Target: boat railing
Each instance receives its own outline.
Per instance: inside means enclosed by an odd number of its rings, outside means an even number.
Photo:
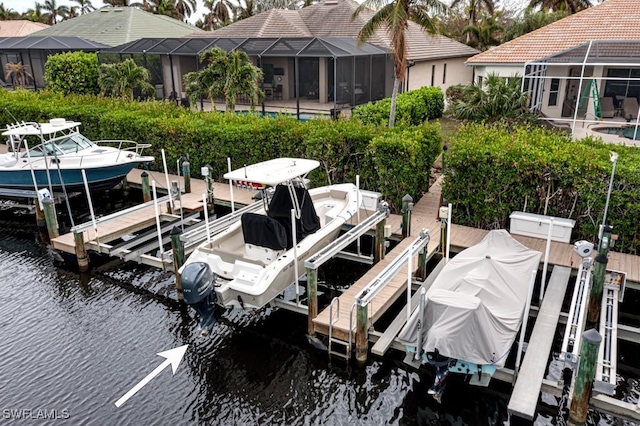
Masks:
[[[116,139],[112,140],[98,140],[93,142],[98,145],[113,145],[117,144],[117,149],[121,151],[132,152],[138,155],[142,156],[142,153],[145,148],[149,148],[153,145],[145,143],[140,143],[135,141],[129,140],[123,140]]]

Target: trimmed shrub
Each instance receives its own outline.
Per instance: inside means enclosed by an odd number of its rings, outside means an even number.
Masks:
[[[48,56],[45,66],[45,79],[48,89],[57,92],[64,94],[96,94],[99,92],[98,81],[98,63],[96,54],[77,51],[62,53]]]
[[[361,188],[382,192],[390,198],[392,210],[399,210],[401,197],[408,192],[417,201],[421,194],[428,190],[428,178],[431,165],[440,149],[439,128],[434,125],[389,129],[365,124],[358,120],[345,120],[333,121],[321,119],[301,122],[288,115],[263,118],[256,114],[196,112],[165,102],[131,102],[121,99],[90,96],[64,95],[52,92],[35,93],[23,90],[13,91],[0,90],[0,121],[7,123],[15,121],[9,113],[21,120],[42,122],[58,116],[82,122],[82,131],[89,139],[128,139],[153,145],[146,153],[161,159],[161,148],[165,150],[168,166],[172,171],[178,158],[188,156],[192,170],[199,170],[201,166],[210,165],[215,179],[221,181],[227,170],[226,158],[231,156],[234,166],[253,163],[276,157],[291,156],[317,159],[322,165],[309,176],[315,186],[331,183],[354,182],[356,175],[361,174]],[[157,161],[149,167],[160,171],[161,161]]]
[[[524,210],[539,214],[546,214],[552,216],[576,219],[573,238],[595,241],[604,210],[612,165],[609,157],[610,151],[615,149],[619,156],[609,208],[608,222],[619,236],[616,246],[617,251],[637,254],[639,250],[640,222],[640,176],[638,169],[640,154],[635,147],[613,146],[590,138],[574,141],[565,134],[537,127],[519,126],[467,124],[461,128],[451,144],[445,160],[445,178],[443,186],[443,197],[454,203],[454,223],[487,229],[507,228],[510,212]]]
[[[397,96],[396,113],[396,124],[413,125],[419,125],[428,120],[441,117],[444,109],[444,100],[442,92],[439,87],[424,87],[419,89],[400,94]],[[367,124],[384,125],[388,124],[391,102],[391,98],[386,98],[381,100],[356,107],[353,111],[352,116],[357,119]]]
[[[376,136],[372,139],[367,151],[367,160],[371,166],[366,168],[371,174],[368,179],[378,190],[387,196],[393,206],[402,206],[402,197],[406,194],[411,195],[415,201],[419,200],[424,192],[428,189],[431,166],[441,151],[442,143],[439,125],[427,123],[421,126],[400,129],[394,128]]]

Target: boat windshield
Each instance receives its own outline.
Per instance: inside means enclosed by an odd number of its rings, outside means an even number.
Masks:
[[[59,156],[65,154],[75,153],[91,147],[92,143],[87,138],[80,134],[74,134],[60,139],[43,143],[29,150],[29,156],[27,153],[23,154],[23,158],[31,157],[54,156]]]

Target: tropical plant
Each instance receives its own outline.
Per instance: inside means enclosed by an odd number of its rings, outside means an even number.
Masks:
[[[43,13],[42,5],[39,3],[35,3],[34,9],[28,9],[23,15],[24,18],[33,22],[47,23],[49,18],[48,14]]]
[[[0,3],[0,20],[13,20],[18,19],[20,18],[20,14],[11,8],[9,7],[5,7],[4,3]]]
[[[239,2],[237,9],[237,20],[245,19],[255,15],[259,13],[258,6],[258,0],[243,0],[243,2]]]
[[[545,10],[536,11],[530,7],[525,9],[523,13],[516,17],[506,28],[503,38],[503,43],[543,27],[551,23],[568,16],[567,11],[549,12]]]
[[[572,14],[590,7],[593,5],[591,0],[530,0],[529,7],[533,8],[540,7],[540,10],[557,12],[558,11],[564,11],[568,13],[568,14]]]
[[[468,36],[467,44],[478,49],[483,51],[486,50],[492,46],[496,46],[500,44],[500,39],[499,35],[505,28],[497,22],[501,16],[501,12],[497,13],[492,15],[483,14],[479,22],[475,25],[466,27],[462,32]]]
[[[96,53],[76,52],[67,52],[48,56],[45,66],[45,80],[47,84],[47,88],[53,91],[60,92],[66,95],[71,93],[80,94],[96,94],[99,92],[98,79],[98,62]]]
[[[389,2],[385,0],[366,0],[353,12],[353,19],[367,9],[373,8],[375,11],[369,21],[363,26],[358,35],[358,44],[362,44],[371,38],[380,27],[385,28],[391,36],[394,61],[394,81],[389,119],[389,127],[394,127],[396,103],[400,82],[406,78],[407,56],[407,47],[405,32],[409,21],[413,21],[425,30],[431,33],[437,33],[437,22],[429,13],[442,13],[447,10],[447,6],[438,0],[393,0]]]
[[[478,121],[492,121],[505,120],[526,121],[533,118],[533,114],[527,109],[527,94],[522,92],[521,85],[522,81],[519,76],[501,77],[495,74],[489,74],[483,81],[483,86],[472,84],[463,88],[462,99],[453,102],[452,109],[453,115],[460,119]]]
[[[493,16],[495,5],[493,0],[453,0],[450,6],[453,9],[460,6],[464,7],[465,13],[468,19],[466,28],[474,27],[478,22],[478,16],[485,12]],[[465,43],[469,44],[471,40],[471,32],[466,32],[467,39]]]
[[[47,24],[53,25],[57,23],[59,18],[63,19],[67,16],[69,12],[69,7],[62,5],[58,5],[56,0],[45,0],[42,6],[42,9],[45,15],[48,19]]]
[[[215,99],[224,97],[227,111],[234,111],[239,95],[246,96],[249,100],[252,111],[258,103],[262,101],[264,94],[259,86],[263,78],[263,72],[251,63],[247,53],[240,51],[235,51],[228,53],[217,47],[200,54],[200,62],[208,64],[202,70],[186,74],[184,80],[186,91],[192,102],[201,97],[206,97],[210,99],[214,108]]]
[[[7,81],[11,80],[14,87],[23,87],[27,85],[29,81],[33,81],[33,77],[29,70],[28,66],[20,62],[16,63],[7,63],[5,66],[5,80]]]
[[[232,21],[232,13],[234,19],[236,14],[236,8],[230,0],[204,0],[204,6],[210,11],[204,15],[199,26],[201,28],[210,31],[225,25]]]
[[[96,8],[92,5],[91,0],[73,0],[74,2],[78,4],[79,11],[81,15],[92,12]]]
[[[120,97],[131,100],[134,98],[134,91],[138,90],[142,93],[148,94],[152,94],[154,89],[149,82],[150,77],[149,72],[146,68],[139,66],[131,59],[127,59],[119,63],[100,65],[100,74],[98,80],[98,84],[102,92],[107,96]]]

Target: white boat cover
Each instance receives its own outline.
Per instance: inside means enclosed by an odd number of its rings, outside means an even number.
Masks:
[[[537,271],[542,254],[526,247],[511,237],[506,230],[495,230],[489,232],[480,243],[463,251],[448,262],[436,279],[426,295],[426,304],[424,314],[423,349],[425,353],[437,351],[444,356],[478,364],[492,364],[498,368],[503,366],[520,327],[527,299],[532,269]],[[415,311],[397,338],[405,345],[416,348],[418,338],[418,311]]]

